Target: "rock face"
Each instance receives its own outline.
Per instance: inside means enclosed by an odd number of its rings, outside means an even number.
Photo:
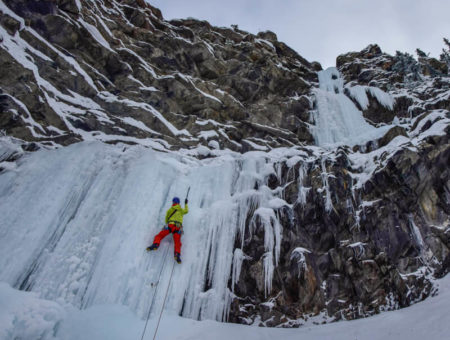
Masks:
[[[100,5],[87,1],[68,1],[4,1],[2,13],[3,40],[0,58],[2,62],[1,80],[3,113],[0,127],[7,133],[25,140],[39,140],[45,144],[66,145],[80,140],[93,139],[144,143],[147,138],[165,148],[173,149],[201,144],[207,146],[210,139],[216,140],[220,147],[240,151],[251,149],[254,143],[270,146],[290,145],[313,141],[306,124],[302,119],[309,109],[309,100],[299,103],[295,98],[308,91],[317,79],[316,64],[312,65],[283,43],[271,32],[262,32],[256,36],[238,29],[212,27],[209,23],[195,20],[163,21],[160,11],[142,1],[106,1]],[[25,60],[15,57],[15,51],[22,51]],[[30,116],[26,123],[17,115]],[[201,131],[214,131],[207,138]]]
[[[448,223],[449,205],[447,200],[449,189],[449,177],[448,163],[450,152],[448,135],[429,139],[416,151],[411,151],[406,145],[385,159],[372,159],[378,170],[366,181],[355,164],[355,155],[343,147],[335,154],[312,157],[310,162],[299,162],[294,165],[280,164],[280,178],[271,180],[284,189],[284,198],[288,204],[277,210],[283,229],[279,264],[276,268],[271,293],[266,295],[262,281],[262,263],[264,252],[264,228],[259,228],[260,234],[251,239],[245,238],[243,252],[250,257],[243,263],[240,280],[234,291],[239,298],[233,303],[232,322],[253,322],[256,314],[261,317],[260,323],[269,326],[282,325],[287,327],[301,324],[300,318],[326,310],[326,314],[337,319],[351,319],[371,315],[380,311],[404,307],[421,300],[432,292],[431,277],[444,275],[448,270],[449,252]]]
[[[1,0],[0,5],[0,134],[19,139],[23,149],[0,150],[0,172],[24,152],[31,152],[40,147],[59,147],[86,140],[140,144],[162,151],[185,149],[193,156],[213,158],[215,149],[242,152],[289,147],[304,155],[279,162],[263,182],[282,203],[274,207],[281,234],[280,252],[270,285],[265,282],[265,229],[261,219],[249,214],[244,239],[236,238],[235,253],[242,258],[239,279],[227,282],[233,298],[227,321],[270,326],[296,327],[312,315],[324,315],[327,319],[351,319],[410,305],[433,293],[433,278],[445,275],[449,271],[450,227],[449,137],[450,81],[448,70],[448,52],[439,60],[422,55],[417,60],[406,54],[389,55],[373,44],[362,51],[337,56],[337,66],[345,81],[345,95],[355,103],[369,123],[376,126],[393,124],[383,137],[352,147],[343,145],[330,149],[316,147],[311,129],[316,111],[319,63],[306,61],[269,31],[253,35],[237,28],[215,28],[207,22],[191,19],[166,21],[159,10],[141,0],[108,0],[95,2],[82,0],[26,1]]]

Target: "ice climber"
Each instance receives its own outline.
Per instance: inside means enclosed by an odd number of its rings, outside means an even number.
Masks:
[[[185,207],[183,210],[180,205],[180,200],[178,197],[174,197],[172,202],[172,206],[167,210],[165,220],[165,226],[155,237],[153,243],[149,248],[148,246],[146,251],[157,250],[162,239],[170,233],[174,234],[173,235],[174,243],[174,257],[177,262],[181,264],[181,240],[183,216],[188,213],[188,198],[185,199]]]

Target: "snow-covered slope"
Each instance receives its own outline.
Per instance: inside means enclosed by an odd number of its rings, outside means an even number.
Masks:
[[[298,329],[265,328],[219,323],[212,321],[196,321],[178,317],[171,311],[164,311],[157,331],[157,318],[152,318],[147,324],[127,308],[119,305],[106,304],[93,306],[81,311],[70,306],[38,298],[35,293],[20,292],[11,288],[5,283],[0,283],[0,339],[18,339],[101,340],[146,339],[172,339],[183,340],[206,339],[229,340],[229,339],[246,340],[272,339],[281,337],[288,340],[300,339],[321,340],[325,339],[342,340],[354,339],[363,340],[383,340],[387,339],[406,340],[434,340],[445,339],[450,331],[449,317],[450,313],[450,276],[436,282],[440,294],[409,308],[385,313],[368,318],[322,325],[314,324],[321,321],[313,318],[305,325]]]

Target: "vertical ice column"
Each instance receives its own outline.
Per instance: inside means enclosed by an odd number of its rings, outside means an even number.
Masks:
[[[304,178],[306,177],[308,164],[309,163],[303,162],[299,168],[298,173],[298,197],[297,202],[301,204],[301,205],[305,205],[306,204],[307,196],[308,193],[311,188],[309,187],[305,187],[304,184]]]
[[[7,171],[0,176],[0,262],[0,279],[18,287],[22,285],[46,299],[60,300],[82,309],[102,304],[118,304],[127,306],[142,318],[158,315],[163,307],[169,312],[196,319],[211,319],[226,321],[233,298],[233,286],[238,282],[243,262],[250,259],[244,252],[244,237],[250,238],[258,227],[264,234],[264,256],[260,260],[263,266],[266,295],[270,295],[274,270],[280,258],[282,227],[279,221],[281,193],[266,186],[265,178],[278,159],[271,159],[264,153],[231,154],[209,161],[200,161],[177,154],[163,154],[137,146],[127,148],[96,143],[80,143],[56,150],[40,150],[23,158],[18,171]],[[182,255],[184,265],[176,266],[171,276],[173,243],[170,236],[163,240],[158,251],[147,253],[145,249],[161,229],[166,210],[170,207],[172,197],[185,194],[189,185],[193,188],[190,194],[190,212],[185,216]],[[240,241],[242,247],[235,249],[236,241]],[[167,300],[164,304],[167,289]]]
[[[313,116],[315,124],[311,129],[317,145],[322,146],[331,146],[339,144],[355,145],[363,143],[379,136],[383,131],[367,123],[362,114],[351,100],[344,94],[343,79],[335,67],[332,67],[318,73],[319,81],[319,88],[314,90],[316,109]]]

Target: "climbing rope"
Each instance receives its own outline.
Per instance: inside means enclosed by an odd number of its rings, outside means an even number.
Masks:
[[[149,308],[148,312],[144,329],[142,335],[141,340],[143,340],[146,330],[150,316],[151,310],[153,309],[155,298],[158,288],[159,282],[161,279],[162,270],[163,270],[166,260],[168,252],[169,252],[170,245],[167,245],[165,251],[164,258],[161,265],[159,272],[158,280],[155,285],[156,285],[151,304]],[[170,280],[169,283],[170,285]]]
[[[153,340],[157,339],[156,338],[157,333],[162,315],[164,310],[165,305],[167,296],[169,289],[173,273],[175,265],[175,261],[174,260],[172,267],[171,275],[170,276],[169,283],[168,283],[165,295],[163,303],[157,325],[154,335]]]

